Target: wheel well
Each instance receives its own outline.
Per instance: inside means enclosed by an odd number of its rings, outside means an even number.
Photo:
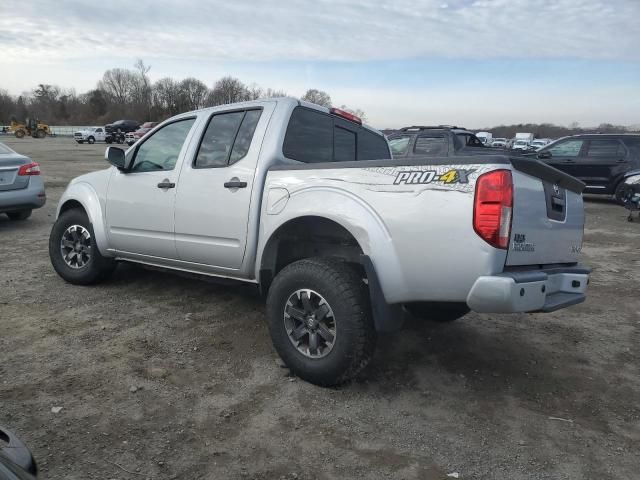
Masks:
[[[75,200],[67,200],[62,206],[59,213],[60,215],[69,210],[74,209],[80,209],[84,211],[85,211],[83,205],[79,202]]]
[[[306,258],[321,256],[328,256],[341,258],[351,263],[360,265],[360,257],[364,252],[353,235],[342,226],[331,220],[321,217],[309,216],[296,218],[285,223],[276,230],[267,243],[263,253],[260,270],[260,284],[263,292],[267,291],[272,280],[280,270],[291,263]]]

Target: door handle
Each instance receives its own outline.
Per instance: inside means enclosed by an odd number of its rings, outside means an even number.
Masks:
[[[229,189],[234,188],[246,188],[247,186],[247,182],[236,180],[232,180],[224,183],[224,187]]]
[[[157,187],[162,189],[166,189],[175,188],[175,183],[171,182],[170,183],[168,179],[166,179],[161,182],[157,184]]]

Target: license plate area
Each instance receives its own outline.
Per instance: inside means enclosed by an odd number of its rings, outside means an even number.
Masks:
[[[0,169],[0,186],[4,186],[13,184],[15,182],[15,178],[17,173],[17,169],[6,169],[4,170]]]

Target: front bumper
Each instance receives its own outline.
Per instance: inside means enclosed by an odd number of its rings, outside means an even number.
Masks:
[[[469,307],[474,311],[481,313],[494,313],[539,312],[550,312],[583,302],[586,298],[586,292],[589,279],[590,269],[582,266],[574,266],[533,270],[522,270],[505,272],[491,276],[483,276],[478,278],[471,289],[466,300]]]

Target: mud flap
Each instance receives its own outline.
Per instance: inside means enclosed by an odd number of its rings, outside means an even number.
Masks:
[[[374,266],[369,256],[365,255],[361,255],[360,260],[365,270],[367,278],[370,296],[373,317],[376,330],[381,333],[399,331],[404,324],[405,314],[404,310],[400,304],[389,305],[386,301],[380,285],[378,277]]]

